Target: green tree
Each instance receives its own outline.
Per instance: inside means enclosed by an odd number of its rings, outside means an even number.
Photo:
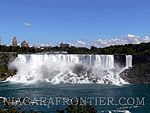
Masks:
[[[4,44],[1,48],[1,51],[4,52],[8,52],[9,49],[10,48],[5,45]]]
[[[64,109],[67,110],[67,113],[97,113],[97,110],[96,110],[94,105],[87,104],[83,106],[81,105],[82,101],[80,97],[78,97],[78,102],[76,106],[76,102],[74,98],[72,101],[72,104],[70,105],[66,105],[69,106]],[[59,113],[64,113],[64,110],[60,110],[57,108],[56,112]]]

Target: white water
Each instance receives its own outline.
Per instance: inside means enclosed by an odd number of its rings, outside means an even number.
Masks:
[[[120,72],[116,72],[115,70],[116,70],[114,66],[114,56],[112,55],[83,55],[73,54],[69,55],[61,54],[49,54],[51,55],[45,54],[41,55],[33,54],[29,55],[25,54],[19,54],[17,58],[9,65],[9,68],[16,68],[17,70],[17,74],[12,77],[7,78],[6,81],[14,82],[27,83],[34,83],[38,81],[43,81],[55,83],[61,83],[59,82],[66,83],[88,83],[113,84],[127,84],[119,75],[119,73],[124,69],[132,66],[132,55],[126,56],[126,67],[120,69]]]
[[[126,67],[132,67],[132,55],[126,55]]]

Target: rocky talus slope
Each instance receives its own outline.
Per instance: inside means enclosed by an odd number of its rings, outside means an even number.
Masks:
[[[127,69],[120,73],[121,78],[122,78],[126,81],[132,84],[149,84],[150,82],[150,74],[141,74],[140,75],[139,70],[136,69],[134,65],[133,67],[131,67],[128,69]]]

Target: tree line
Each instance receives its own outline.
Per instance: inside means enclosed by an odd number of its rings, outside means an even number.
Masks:
[[[66,47],[57,47],[59,46],[51,47],[44,47],[43,46],[44,50],[40,49],[41,48],[28,47],[12,46],[0,45],[0,51],[3,52],[17,52],[17,54],[28,53],[36,53],[40,52],[57,51],[67,51],[69,55],[70,54],[117,54],[115,53],[120,54],[125,54],[129,55],[128,54],[141,56],[144,55],[149,55],[150,53],[150,42],[148,43],[133,44],[117,45],[113,45],[103,48],[98,48],[93,46],[92,45],[90,49],[85,47],[76,47],[72,46],[68,47],[64,48]]]

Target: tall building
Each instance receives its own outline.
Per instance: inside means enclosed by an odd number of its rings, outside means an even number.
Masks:
[[[13,37],[12,45],[15,46],[17,46],[17,41],[16,37]]]
[[[28,47],[28,43],[25,41],[24,40],[21,44],[21,47]]]
[[[69,47],[69,44],[65,44],[61,43],[60,46],[61,47]]]

